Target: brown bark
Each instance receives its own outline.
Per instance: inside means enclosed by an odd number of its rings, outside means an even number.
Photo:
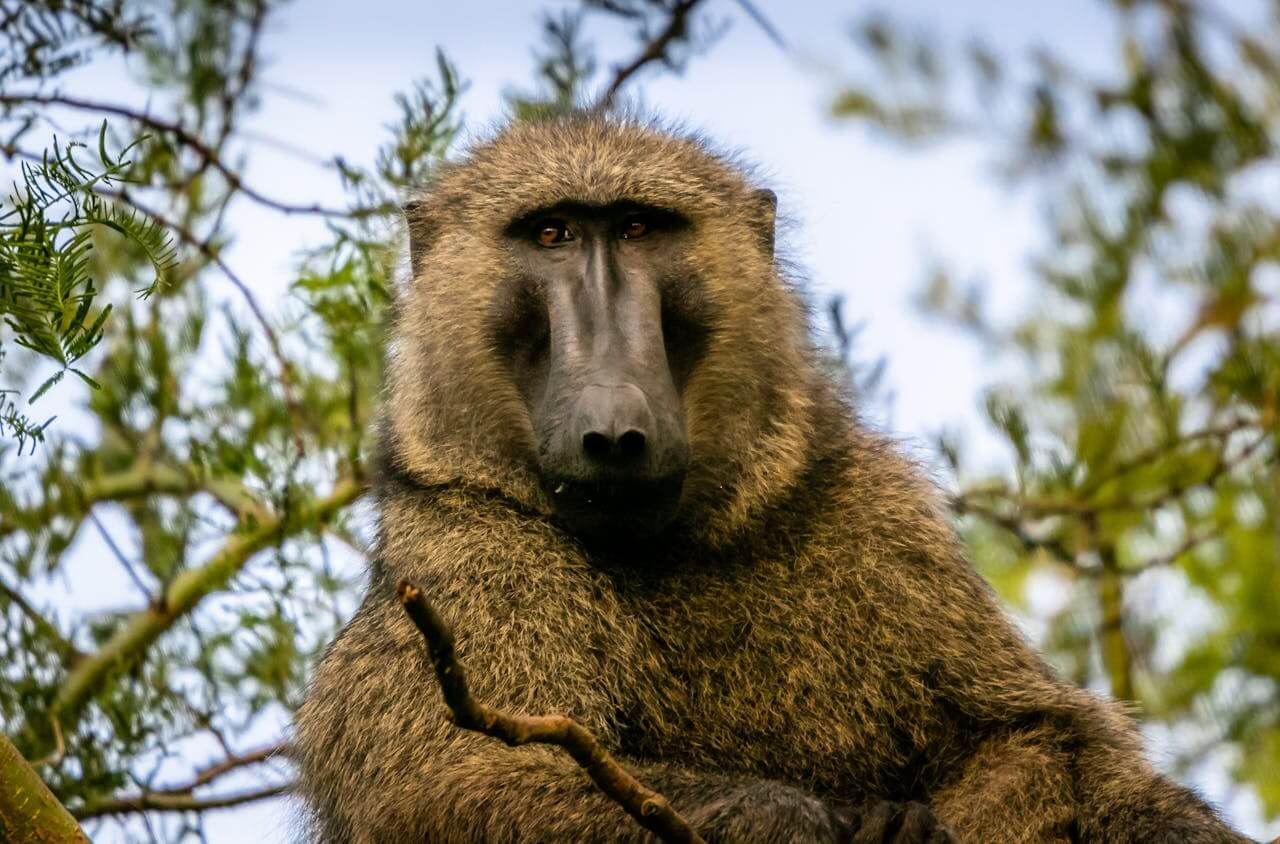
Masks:
[[[88,844],[89,840],[70,813],[66,810],[5,735],[0,734],[0,840],[10,844],[61,844],[65,842]]]

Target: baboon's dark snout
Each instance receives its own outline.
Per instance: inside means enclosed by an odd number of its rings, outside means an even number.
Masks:
[[[678,509],[688,458],[688,447],[676,401],[653,401],[652,394],[629,380],[592,381],[578,391],[564,419],[561,435],[549,439],[549,447],[540,456],[543,482],[558,515],[576,533],[585,538],[600,539],[654,535],[672,521]]]

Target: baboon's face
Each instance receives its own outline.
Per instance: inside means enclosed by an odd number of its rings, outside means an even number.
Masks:
[[[578,537],[626,542],[665,532],[712,543],[728,542],[800,479],[809,458],[812,370],[803,303],[779,272],[774,252],[776,198],[701,142],[624,118],[582,113],[544,121],[518,121],[439,172],[429,189],[406,208],[413,280],[401,291],[388,358],[386,465],[425,485],[454,485],[495,492],[533,512],[550,514]]]
[[[493,323],[499,347],[527,407],[536,440],[538,475],[558,516],[578,535],[597,540],[653,535],[667,525],[677,513],[690,452],[680,394],[704,346],[707,322],[700,306],[699,286],[686,264],[691,226],[679,214],[629,202],[601,206],[564,202],[521,216],[505,232],[517,270],[512,284],[501,286],[493,303]]]

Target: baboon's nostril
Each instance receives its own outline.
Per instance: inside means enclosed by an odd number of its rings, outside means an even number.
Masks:
[[[597,431],[589,431],[583,435],[582,442],[583,449],[587,456],[593,459],[602,460],[608,458],[612,449],[612,444],[609,436]]]
[[[620,436],[617,444],[619,456],[630,461],[642,456],[645,450],[646,438],[644,432],[634,429],[629,429]]]

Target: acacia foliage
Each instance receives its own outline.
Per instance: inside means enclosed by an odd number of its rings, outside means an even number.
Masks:
[[[354,526],[365,483],[369,423],[381,369],[383,316],[396,272],[398,207],[406,191],[424,184],[457,133],[460,77],[442,55],[425,79],[395,101],[400,114],[369,164],[331,158],[325,168],[346,198],[334,208],[271,197],[243,177],[252,145],[242,127],[258,105],[264,36],[279,5],[274,0],[97,0],[23,5],[1,19],[4,54],[0,120],[6,156],[19,181],[4,210],[0,274],[9,410],[32,415],[52,399],[65,413],[51,424],[5,417],[26,440],[0,439],[0,726],[67,808],[96,836],[106,823],[152,810],[125,833],[175,839],[199,834],[203,808],[274,796],[288,787],[290,772],[280,730],[301,693],[305,668],[350,611],[362,540]],[[300,258],[287,302],[258,302],[258,286],[231,266],[228,208],[245,203],[326,220],[327,239]],[[122,60],[150,94],[146,108],[77,93],[75,66]],[[128,583],[134,598],[121,609],[96,609],[77,576]]]
[[[946,269],[932,269],[921,296],[926,309],[971,335],[1016,376],[989,389],[984,406],[992,430],[1005,444],[1010,468],[993,472],[974,465],[955,438],[942,436],[939,448],[959,478],[954,501],[979,565],[1008,600],[1029,611],[1031,596],[1050,594],[1041,642],[1067,676],[1131,702],[1158,738],[1177,733],[1188,751],[1172,762],[1184,777],[1203,764],[1225,765],[1236,782],[1254,789],[1268,818],[1280,817],[1280,199],[1280,4],[1268,1],[1254,18],[1236,17],[1233,3],[1110,1],[1102,7],[1113,33],[1105,69],[1086,70],[1044,47],[1025,57],[1001,55],[983,43],[944,44],[920,28],[882,16],[865,19],[858,31],[862,69],[834,103],[835,114],[873,127],[896,144],[986,144],[1004,177],[1044,200],[1044,245],[1031,261],[1032,305],[1015,319],[994,319],[981,282],[962,284]]]

